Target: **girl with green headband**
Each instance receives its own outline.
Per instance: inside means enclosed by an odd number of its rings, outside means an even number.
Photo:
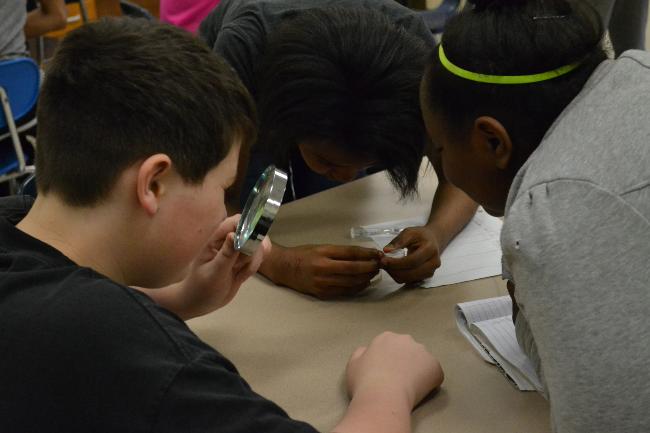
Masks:
[[[513,315],[519,343],[537,367],[551,405],[552,426],[556,432],[650,432],[650,362],[650,202],[650,52],[628,50],[615,60],[608,59],[602,47],[603,29],[599,16],[586,2],[569,0],[472,0],[472,5],[448,23],[440,45],[434,51],[421,87],[421,103],[428,134],[438,150],[446,178],[491,213],[504,216],[502,239],[504,274],[513,300]]]

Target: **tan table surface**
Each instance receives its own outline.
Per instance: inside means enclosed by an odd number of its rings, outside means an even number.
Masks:
[[[436,396],[414,411],[414,432],[510,432],[533,433],[550,431],[548,403],[536,393],[517,391],[495,367],[483,361],[456,328],[453,305],[460,302],[506,294],[505,285],[498,277],[436,288],[404,291],[379,301],[359,299],[323,302],[275,285],[258,275],[247,281],[231,304],[211,314],[189,322],[190,327],[205,341],[233,361],[243,376],[258,393],[276,402],[295,418],[307,421],[323,432],[329,431],[343,415],[348,402],[344,386],[344,368],[349,355],[357,346],[366,344],[376,335],[385,330],[411,334],[440,359],[446,375],[445,382]],[[348,234],[350,227],[418,215],[427,213],[436,183],[435,175],[430,169],[420,183],[421,199],[401,203],[383,172],[283,206],[271,231],[271,237],[282,244],[291,245],[310,243],[353,243]]]

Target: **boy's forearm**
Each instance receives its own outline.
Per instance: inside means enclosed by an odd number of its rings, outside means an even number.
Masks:
[[[445,248],[452,239],[464,228],[474,215],[478,206],[474,201],[462,191],[446,181],[441,181],[438,187],[433,200],[430,214],[426,226],[435,232],[441,250]]]
[[[344,417],[334,429],[332,433],[411,433],[411,406],[402,396],[384,391],[377,392],[360,394],[352,399]]]

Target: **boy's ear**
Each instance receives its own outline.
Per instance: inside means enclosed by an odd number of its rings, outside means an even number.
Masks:
[[[165,154],[156,154],[147,158],[140,163],[137,175],[137,195],[138,201],[142,208],[151,216],[156,213],[160,204],[160,199],[166,190],[169,179],[166,175],[170,173],[172,166],[172,162],[169,156]]]
[[[487,153],[494,162],[494,166],[499,169],[506,170],[512,157],[512,142],[507,131],[499,121],[491,117],[483,116],[475,120],[472,132],[474,144],[478,146],[480,150]]]

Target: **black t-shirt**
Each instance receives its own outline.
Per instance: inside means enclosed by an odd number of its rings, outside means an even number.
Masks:
[[[281,408],[253,392],[230,362],[202,341],[175,315],[159,307],[144,294],[114,282],[88,268],[79,267],[55,249],[15,228],[32,203],[27,198],[11,197],[0,200],[0,432],[178,432],[265,433],[316,432],[310,425],[290,419]]]

